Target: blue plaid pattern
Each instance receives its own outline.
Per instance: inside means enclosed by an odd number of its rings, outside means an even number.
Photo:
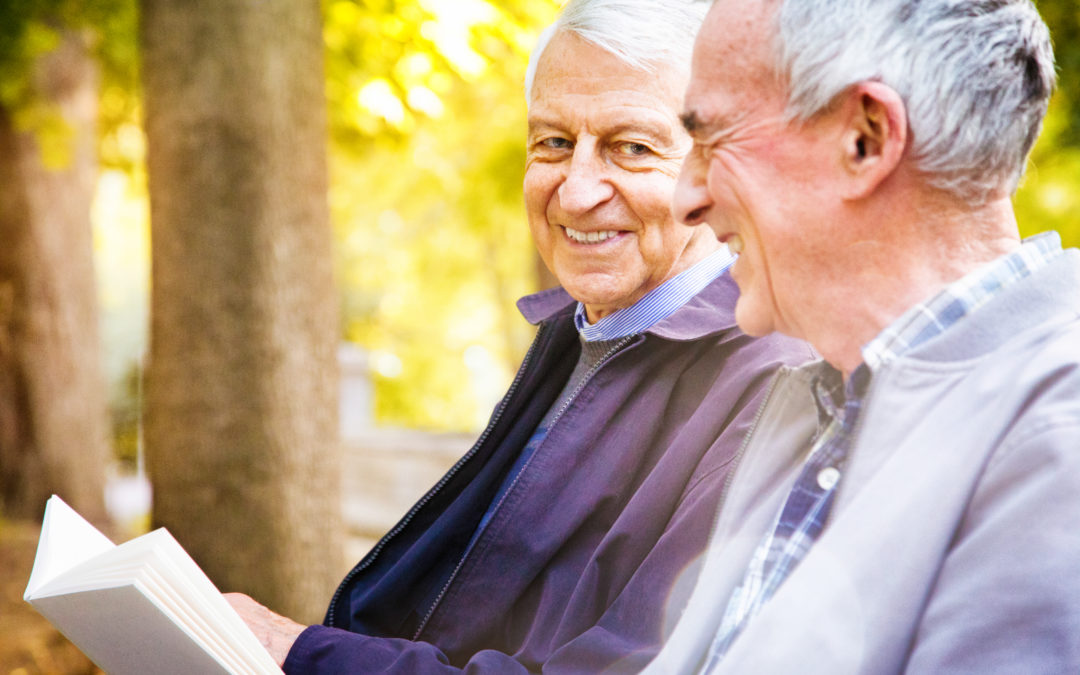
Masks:
[[[718,250],[650,291],[631,306],[613,312],[593,324],[588,323],[583,305],[579,302],[575,315],[575,324],[581,336],[587,341],[612,340],[644,332],[679,309],[717,278],[736,260],[725,245]]]
[[[1059,235],[1054,231],[1030,237],[1015,251],[969,274],[946,288],[927,302],[917,305],[896,320],[872,341],[863,347],[862,352],[865,363],[873,370],[895,357],[941,333],[994,297],[999,291],[1031,274],[1047,264],[1062,251]]]
[[[860,411],[863,394],[871,376],[865,365],[860,365],[845,385],[839,372],[831,368],[824,377],[815,378],[813,392],[819,415],[819,433],[812,447],[810,454],[779,513],[774,527],[755,550],[742,584],[735,589],[727,606],[716,638],[710,648],[702,673],[710,673],[749,620],[774,593],[790,572],[806,555],[825,525],[844,466],[850,437]]]
[[[1058,234],[1051,232],[1028,239],[1020,248],[955,282],[929,300],[914,307],[903,315],[863,348],[864,361],[844,384],[838,371],[832,369],[813,383],[821,429],[772,529],[755,550],[742,583],[732,592],[716,636],[700,672],[706,674],[713,670],[746,624],[773,595],[782,582],[806,555],[825,526],[846,460],[852,432],[860,412],[873,370],[920,344],[942,333],[992,298],[1000,291],[1043,267],[1062,251]]]

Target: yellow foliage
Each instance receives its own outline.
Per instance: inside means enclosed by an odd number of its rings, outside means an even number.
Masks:
[[[1065,247],[1080,247],[1080,147],[1061,144],[1061,138],[1068,131],[1071,120],[1067,106],[1060,93],[1052,101],[1042,134],[1033,150],[1028,172],[1014,199],[1014,203],[1021,232],[1026,236],[1049,230],[1057,230]]]
[[[535,287],[533,254],[520,193],[523,176],[525,113],[522,84],[527,56],[540,29],[553,19],[558,6],[553,0],[530,0],[496,5],[480,0],[400,0],[388,16],[385,3],[336,1],[327,10],[328,81],[332,126],[330,205],[338,243],[338,279],[342,290],[345,337],[369,349],[375,369],[377,420],[389,424],[460,430],[479,428],[511,377],[532,335],[532,329],[518,314],[513,301]]]
[[[539,31],[553,19],[560,3],[554,0],[325,0],[326,88],[331,126],[331,184],[329,198],[337,245],[335,265],[342,294],[343,336],[369,350],[375,371],[377,420],[389,424],[464,430],[479,427],[508,382],[534,331],[517,313],[513,300],[533,289],[534,259],[520,195],[523,172],[525,117],[522,83],[527,56]],[[139,192],[114,200],[113,211],[98,210],[101,243],[129,230],[135,244],[100,254],[107,311],[125,312],[124,326],[132,325],[132,314],[145,323],[146,265],[127,258],[145,257],[145,182],[140,169],[144,150],[133,93],[111,85],[102,94],[102,113],[116,121],[102,143],[104,155],[112,165],[122,165],[135,177],[127,183]],[[1067,101],[1060,96],[1054,103],[1024,183],[1014,200],[1024,234],[1054,228],[1068,246],[1080,246],[1080,150]],[[107,173],[103,191],[116,190],[116,176]],[[42,32],[27,38],[39,45],[50,37]],[[0,80],[0,97],[13,83]],[[1061,55],[1070,43],[1060,41]]]

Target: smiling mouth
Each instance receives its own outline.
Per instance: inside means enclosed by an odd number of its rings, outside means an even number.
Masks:
[[[597,244],[605,241],[617,236],[619,231],[612,230],[587,232],[579,231],[569,227],[563,227],[566,234],[570,239],[578,243],[587,244]]]

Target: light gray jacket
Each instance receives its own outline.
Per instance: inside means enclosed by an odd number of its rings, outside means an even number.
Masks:
[[[814,548],[734,642],[717,672],[746,674],[943,673],[1080,673],[1080,252],[1069,249],[1036,274],[1016,284],[942,335],[874,373],[829,524]],[[692,597],[660,655],[645,670],[650,674],[695,672],[715,633],[730,593],[741,579],[752,551],[770,526],[807,453],[818,420],[809,385],[824,364],[820,362],[778,374],[737,466]]]

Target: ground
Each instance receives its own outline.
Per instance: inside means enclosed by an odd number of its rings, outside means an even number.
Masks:
[[[33,563],[40,526],[36,524],[0,520],[0,675],[85,675],[102,673],[80,651],[69,642],[29,605],[23,601],[22,597]]]

